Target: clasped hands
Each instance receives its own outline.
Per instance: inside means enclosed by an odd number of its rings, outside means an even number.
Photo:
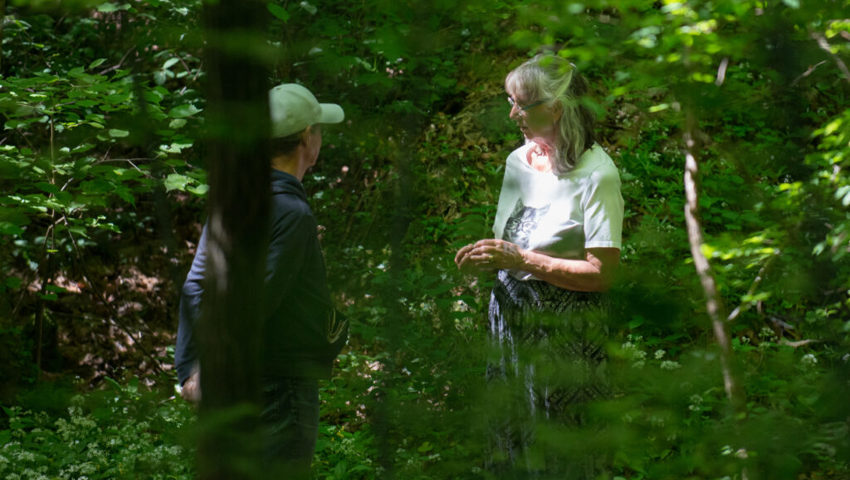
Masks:
[[[520,269],[524,264],[523,249],[513,243],[498,239],[483,239],[463,247],[456,253],[455,262],[463,272],[474,273],[503,269]]]

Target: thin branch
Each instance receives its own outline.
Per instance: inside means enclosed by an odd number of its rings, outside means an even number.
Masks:
[[[780,342],[781,345],[788,346],[795,348],[799,348],[813,343],[818,343],[822,340],[812,339],[807,339],[796,341],[789,341],[783,338]]]
[[[145,176],[152,178],[154,177],[150,174],[143,171],[130,159],[126,159],[127,162],[135,169],[144,176]]]
[[[191,73],[191,70],[187,63],[185,62],[183,58],[178,55],[176,55],[177,58],[186,71],[187,73]]]
[[[156,158],[142,157],[138,157],[136,158],[114,158],[97,160],[94,164],[97,165],[105,163],[133,162],[148,161],[152,161]]]
[[[130,54],[131,53],[136,50],[136,47],[134,46],[127,51],[116,65],[109,67],[99,72],[99,75],[105,75],[105,74],[118,69],[122,66],[125,61]]]
[[[145,161],[152,161],[156,159],[152,158],[134,158],[112,159],[102,158],[104,159],[99,160],[94,163],[96,165],[107,163],[128,163],[135,169],[144,176],[148,178],[154,178],[153,175],[140,169],[134,162]]]
[[[792,80],[791,86],[796,85],[799,81],[808,76],[812,74],[817,68],[826,63],[826,60],[823,60],[810,67],[793,81]]]
[[[768,268],[778,256],[778,251],[776,255],[771,256],[759,270],[745,297],[750,297],[755,294],[756,289],[761,282]],[[729,315],[726,320],[728,322],[732,322],[742,313],[748,310],[752,306],[753,302],[749,301],[743,301]]]
[[[194,77],[193,75],[192,82],[196,82],[200,74],[203,70],[203,63],[201,63],[196,71]],[[184,84],[180,92],[180,96],[184,94],[188,86]],[[183,66],[186,66],[185,62]],[[182,58],[181,61],[182,63]]]
[[[850,71],[845,63],[841,59],[839,56],[832,52],[831,47],[828,42],[826,38],[820,32],[815,32],[810,35],[817,41],[820,48],[827,52],[833,59],[843,74],[844,78],[850,83]]]

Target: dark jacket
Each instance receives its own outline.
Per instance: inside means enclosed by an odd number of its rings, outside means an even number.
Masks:
[[[297,377],[326,378],[330,376],[332,363],[337,351],[329,347],[328,326],[334,313],[326,283],[326,270],[317,235],[317,223],[307,202],[305,191],[298,179],[287,173],[272,169],[271,190],[270,238],[265,277],[264,312],[269,312],[263,324],[263,332],[257,332],[264,340],[262,360],[264,378]],[[180,303],[178,335],[175,353],[175,364],[181,385],[188,378],[197,362],[198,355],[194,329],[199,318],[206,260],[206,245],[207,229],[205,225],[190,271],[183,286]]]

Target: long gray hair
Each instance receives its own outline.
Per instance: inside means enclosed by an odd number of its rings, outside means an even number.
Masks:
[[[558,175],[568,172],[574,168],[582,154],[595,143],[594,122],[594,114],[581,100],[588,90],[587,82],[576,70],[575,66],[560,56],[548,54],[539,54],[508,73],[505,82],[505,87],[508,92],[518,93],[529,102],[544,100],[546,105],[552,107],[557,101],[563,109],[557,126],[558,130],[557,143],[555,147],[555,160],[552,165],[553,172]]]

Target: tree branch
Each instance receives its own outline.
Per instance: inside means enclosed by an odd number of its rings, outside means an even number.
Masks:
[[[760,269],[745,296],[750,298],[754,293],[758,286],[761,282],[766,271],[777,257],[776,255],[770,257]],[[751,306],[753,302],[743,301],[729,314],[726,320],[728,322],[732,322],[742,313],[748,310]]]
[[[817,68],[826,63],[826,60],[822,60],[816,64],[811,66],[803,73],[799,76],[793,81],[792,80],[791,86],[795,85],[804,78],[812,74]]]
[[[720,358],[725,392],[736,410],[743,404],[739,389],[731,368],[731,344],[727,326],[720,313],[722,308],[714,277],[710,269],[709,261],[702,251],[702,247],[704,243],[702,228],[698,218],[698,163],[695,152],[696,148],[696,122],[692,109],[688,109],[686,130],[684,135],[686,160],[684,176],[684,184],[686,197],[685,214],[689,242],[696,270],[705,293],[707,311],[711,320],[715,338],[720,348]]]
[[[839,56],[832,52],[831,47],[828,42],[824,35],[818,32],[815,32],[810,35],[817,41],[820,48],[827,52],[833,59],[843,74],[844,78],[850,83],[850,71],[847,66]]]

